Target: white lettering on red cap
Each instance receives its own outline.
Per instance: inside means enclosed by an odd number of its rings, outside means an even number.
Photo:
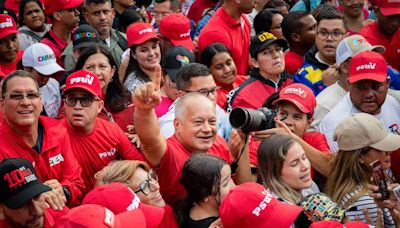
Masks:
[[[134,194],[134,198],[133,198],[131,203],[130,204],[126,209],[126,211],[131,211],[139,208],[139,206],[141,202],[138,196],[136,196],[136,194],[129,188],[128,188],[132,193],[133,196]]]
[[[186,37],[190,36],[190,30],[186,33],[180,34],[180,38]]]
[[[94,78],[94,77],[90,75],[86,75],[85,77],[80,77],[72,78],[70,82],[71,85],[75,83],[86,83],[90,85],[92,85]]]
[[[150,28],[145,28],[147,29],[140,30],[139,33],[141,35],[144,33],[150,32],[154,31]]]
[[[284,94],[294,94],[300,97],[305,98],[307,94],[307,92],[301,88],[287,88],[284,90]]]
[[[13,24],[11,19],[9,18],[7,18],[5,22],[0,23],[0,27],[1,29],[9,27],[13,27]]]
[[[369,69],[374,70],[376,66],[376,63],[369,62],[368,64],[364,64],[356,67],[356,71],[367,69]]]
[[[253,214],[257,216],[260,216],[261,211],[265,209],[270,202],[273,197],[268,191],[264,189],[262,192],[263,195],[265,195],[264,199],[260,202],[258,206],[252,211],[252,215]]]
[[[112,227],[114,227],[114,215],[109,209],[105,208],[104,207],[105,211],[105,215],[104,222],[107,226]]]

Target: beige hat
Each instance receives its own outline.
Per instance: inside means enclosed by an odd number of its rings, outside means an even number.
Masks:
[[[336,128],[334,132],[334,140],[337,141],[339,149],[345,151],[355,150],[364,148],[368,146],[378,150],[385,151],[389,152],[394,151],[400,148],[400,135],[397,135],[389,133],[380,121],[372,115],[364,113],[358,113],[342,121]]]

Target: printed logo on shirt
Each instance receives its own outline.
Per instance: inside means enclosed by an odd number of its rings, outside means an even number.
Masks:
[[[88,73],[85,77],[76,77],[71,79],[70,83],[71,85],[75,83],[85,83],[91,85],[92,85],[94,78],[94,77],[89,75]]]
[[[400,135],[399,129],[397,124],[391,124],[393,125],[389,126],[390,132],[394,134]]]
[[[273,197],[268,191],[264,189],[262,192],[263,195],[265,195],[264,199],[260,202],[258,206],[252,211],[252,215],[253,214],[257,216],[260,216],[261,211],[265,210],[268,205]]]
[[[11,19],[9,18],[7,18],[5,22],[0,23],[0,29],[2,29],[6,28],[13,27],[13,23]]]
[[[63,161],[64,161],[63,155],[61,153],[53,157],[49,158],[49,162],[51,167],[60,163]]]
[[[42,62],[53,59],[57,59],[56,58],[55,54],[51,54],[49,55],[39,56],[38,59],[39,62]]]
[[[113,157],[115,154],[117,150],[115,149],[117,148],[111,148],[113,149],[109,149],[111,150],[106,152],[101,152],[99,153],[99,157],[102,159],[108,157]]]
[[[284,94],[293,94],[298,96],[302,98],[306,98],[307,94],[307,92],[301,88],[287,88],[284,90]]]
[[[369,62],[368,64],[364,64],[356,67],[356,71],[358,71],[366,69],[374,70],[376,66],[376,63]]]

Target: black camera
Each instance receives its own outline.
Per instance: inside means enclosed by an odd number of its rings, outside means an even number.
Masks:
[[[274,118],[275,118],[277,114],[275,110],[272,110],[264,107],[257,110],[244,108],[234,108],[231,112],[229,118],[230,124],[235,128],[241,129],[245,133],[262,130],[274,128],[276,127]]]

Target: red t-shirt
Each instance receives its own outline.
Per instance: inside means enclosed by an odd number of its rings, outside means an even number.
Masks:
[[[206,25],[201,32],[199,36],[199,42],[198,46],[200,54],[209,44],[218,43],[222,43],[231,51],[233,59],[237,68],[237,75],[247,75],[248,73],[249,60],[250,34],[250,26],[249,22],[247,18],[244,14],[241,16],[240,21],[238,21],[231,17],[225,10],[224,6],[221,6],[214,14]]]
[[[285,53],[285,68],[288,72],[289,74],[293,76],[303,64],[304,60],[303,56],[300,55],[290,50]]]
[[[248,79],[248,76],[242,75],[237,75],[235,80],[232,85],[222,84],[218,82],[216,82],[217,85],[222,87],[217,91],[217,100],[216,102],[221,108],[226,109],[227,103],[227,96],[230,91],[235,88],[236,88],[246,80]]]
[[[134,113],[135,107],[133,103],[133,102],[130,104],[121,111],[119,112],[110,112],[111,115],[115,123],[125,132],[127,131],[127,126],[129,125],[133,125],[134,123]],[[105,120],[110,121],[110,119],[106,112],[104,110],[97,116],[100,118]]]
[[[186,196],[185,188],[180,184],[180,180],[183,166],[186,160],[190,157],[191,153],[179,142],[175,135],[168,139],[167,140],[167,146],[166,151],[163,157],[159,166],[156,170],[158,177],[159,177],[160,191],[166,203],[172,205],[178,201]],[[226,141],[221,137],[217,135],[215,142],[209,150],[208,153],[219,157],[230,163],[232,162],[232,158],[227,145]]]
[[[93,189],[95,183],[94,174],[99,171],[104,167],[108,165],[109,162],[119,159],[128,160],[143,160],[142,156],[119,127],[119,126],[113,123],[97,118],[95,128],[92,133],[85,135],[78,133],[71,128],[65,119],[63,119],[63,124],[67,129],[69,136],[72,149],[78,161],[82,168],[82,175],[86,188],[86,192],[87,192]]]
[[[23,53],[23,51],[21,50],[19,50],[16,58],[12,63],[8,64],[2,64],[0,65],[2,72],[6,75],[7,75],[12,72],[16,70],[17,70],[17,66],[18,62],[22,59]]]
[[[390,56],[388,60],[389,64],[396,69],[400,71],[400,30],[398,30],[393,37],[391,47],[389,50],[386,49],[387,54]]]
[[[0,129],[0,146],[0,161],[7,158],[23,158],[33,163],[38,176],[43,182],[52,179],[56,179],[60,182],[62,186],[67,186],[72,196],[70,201],[68,202],[68,206],[75,206],[80,203],[85,187],[84,183],[81,176],[81,168],[75,157],[70,145],[70,140],[66,129],[56,120],[48,117],[40,116],[39,120],[43,127],[43,142],[40,154],[26,143],[24,139],[12,129],[9,126],[5,120],[4,120]]]
[[[363,36],[371,45],[382,45],[386,48],[386,52],[382,55],[385,57],[386,61],[389,61],[390,55],[388,54],[390,49],[392,48],[391,45],[392,40],[393,36],[388,36],[382,33],[378,27],[378,25],[376,21],[370,23],[365,26],[360,30],[359,35]]]
[[[192,20],[196,23],[200,20],[203,15],[204,10],[212,8],[210,9],[212,9],[216,6],[216,2],[214,2],[210,0],[195,0],[190,7],[189,11],[188,12],[187,17]]]

